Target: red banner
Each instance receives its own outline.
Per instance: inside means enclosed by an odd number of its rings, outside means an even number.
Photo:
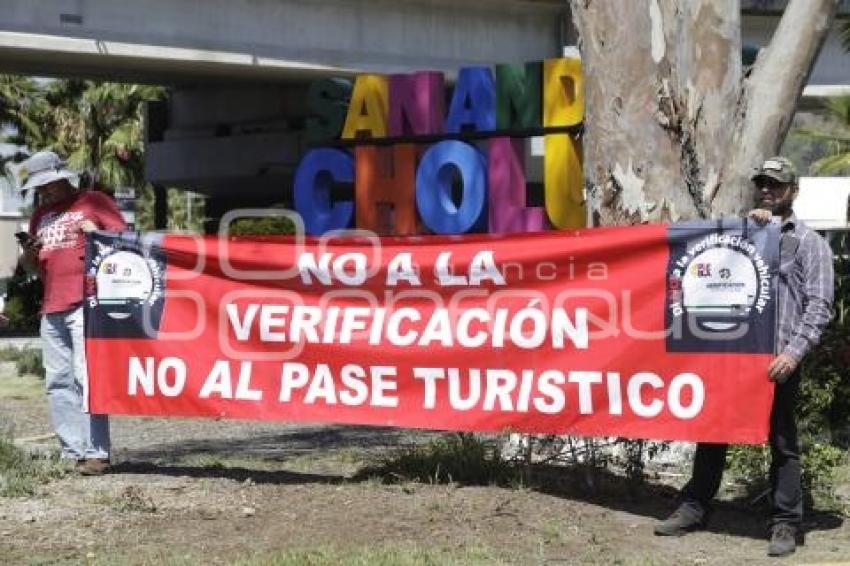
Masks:
[[[91,412],[99,413],[349,423],[466,431],[504,431],[748,443],[765,441],[773,392],[766,371],[773,352],[774,297],[770,265],[775,262],[776,233],[737,221],[496,236],[484,235],[453,237],[282,239],[227,239],[168,236],[151,242],[97,233],[90,241],[87,258],[87,346]]]

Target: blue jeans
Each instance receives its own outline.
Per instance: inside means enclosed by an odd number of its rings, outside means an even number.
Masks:
[[[54,429],[59,439],[63,457],[75,459],[96,458],[108,459],[110,446],[108,416],[88,414],[88,380],[85,355],[83,307],[66,311],[42,315],[40,332],[43,351],[43,363],[46,373],[46,383],[49,408]]]

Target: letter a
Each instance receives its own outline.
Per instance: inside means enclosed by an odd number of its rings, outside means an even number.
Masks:
[[[361,135],[373,138],[379,138],[386,137],[388,112],[388,82],[385,77],[378,75],[362,75],[357,77],[342,135],[342,139],[353,139]]]

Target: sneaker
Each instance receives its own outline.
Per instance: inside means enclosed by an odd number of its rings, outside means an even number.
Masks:
[[[690,531],[695,530],[704,526],[706,516],[705,512],[689,504],[683,503],[665,520],[657,524],[654,529],[654,534],[658,536],[681,536]]]
[[[767,552],[768,556],[777,557],[786,556],[795,552],[796,548],[796,542],[797,530],[795,526],[787,523],[778,523],[772,529],[771,537]]]
[[[96,476],[103,475],[110,467],[109,459],[103,459],[91,458],[87,459],[78,460],[74,468],[74,471],[79,474],[85,476]]]

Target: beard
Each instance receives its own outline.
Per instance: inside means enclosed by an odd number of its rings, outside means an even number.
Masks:
[[[779,200],[781,201],[776,201],[770,209],[773,215],[778,216],[784,217],[791,212],[791,203],[784,200]]]
[[[793,200],[786,197],[788,195],[784,195],[780,198],[775,198],[771,196],[757,198],[757,207],[764,210],[769,210],[773,216],[785,216],[791,212]]]

